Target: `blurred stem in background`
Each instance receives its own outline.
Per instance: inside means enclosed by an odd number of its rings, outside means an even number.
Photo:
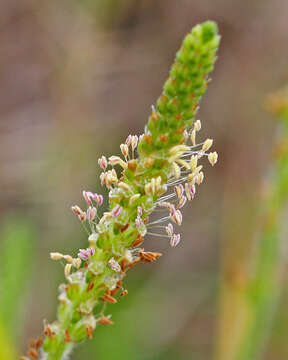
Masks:
[[[35,242],[35,232],[34,228],[29,222],[11,215],[4,220],[1,225],[0,240],[0,260],[1,264],[0,279],[0,359],[10,360],[16,358],[15,350],[17,347],[18,339],[24,314],[20,314],[20,309],[24,308],[23,304],[27,296],[27,287],[31,276],[31,272],[33,265],[33,257]]]
[[[255,206],[245,207],[247,221],[247,229],[241,229],[239,233],[232,230],[232,236],[236,238],[245,246],[245,242],[250,240],[243,254],[234,251],[233,257],[235,261],[231,262],[232,258],[224,259],[224,279],[221,291],[220,327],[217,354],[217,360],[255,360],[261,358],[265,350],[265,343],[268,338],[273,317],[283,285],[283,271],[286,261],[287,224],[284,218],[287,214],[288,196],[288,88],[271,96],[268,100],[269,110],[279,119],[279,131],[274,153],[274,164],[267,182],[263,198],[259,201],[257,211],[259,215],[257,233],[251,231],[251,223],[255,222]],[[229,242],[225,245],[229,246]]]

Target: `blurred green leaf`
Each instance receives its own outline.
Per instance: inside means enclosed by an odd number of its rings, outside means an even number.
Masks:
[[[30,223],[16,217],[9,216],[2,224],[2,228],[0,231],[0,240],[1,238],[0,252],[0,323],[4,329],[6,329],[15,336],[15,329],[20,330],[18,325],[20,313],[20,305],[23,305],[23,301],[27,292],[27,286],[30,278],[33,262],[33,245],[35,241],[35,232],[33,227]]]

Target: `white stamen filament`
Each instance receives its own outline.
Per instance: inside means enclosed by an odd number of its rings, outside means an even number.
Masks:
[[[170,219],[170,216],[165,216],[167,217],[162,218],[147,224],[147,226],[160,223],[164,222],[169,219]]]
[[[201,156],[208,156],[208,154],[204,152],[198,151],[193,151],[189,152],[190,151],[186,152],[180,157],[182,158],[186,156],[195,155],[201,154]]]
[[[176,193],[174,192],[172,193],[167,195],[159,198],[157,202],[155,203],[158,204],[162,202],[167,200],[176,196]]]
[[[187,176],[184,177],[176,180],[172,180],[172,181],[167,183],[166,185],[168,186],[172,186],[180,184],[186,181],[187,180]]]
[[[165,234],[161,234],[155,233],[147,232],[147,235],[150,235],[160,237],[170,238],[171,237]]]

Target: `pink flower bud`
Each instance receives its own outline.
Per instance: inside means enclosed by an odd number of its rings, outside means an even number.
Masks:
[[[89,259],[90,257],[94,256],[95,252],[95,249],[91,247],[90,248],[84,249],[79,249],[78,256],[81,259],[85,261]]]
[[[188,200],[190,201],[194,198],[196,190],[195,185],[189,184],[190,183],[185,183],[185,192]]]
[[[87,249],[89,256],[90,257],[94,256],[95,252],[95,249],[91,247],[87,248]]]
[[[83,212],[79,206],[75,205],[76,206],[72,206],[71,209],[76,215],[79,215],[83,213]]]
[[[177,205],[177,209],[179,209],[183,207],[186,203],[187,202],[187,198],[184,196],[182,196],[179,200],[178,204]]]
[[[124,157],[125,157],[126,159],[129,154],[129,149],[127,144],[121,144],[120,147],[120,149]]]
[[[83,191],[82,193],[85,200],[88,205],[91,205],[92,203],[91,198],[92,200],[93,196],[92,192]]]
[[[178,225],[180,226],[182,223],[182,212],[181,214],[180,210],[176,210],[174,209],[170,214],[170,218]]]
[[[184,192],[184,188],[182,184],[179,185],[174,187],[174,190],[179,200],[181,197],[182,197]]]
[[[108,163],[106,158],[107,157],[103,156],[102,157],[98,159],[98,163],[101,168],[105,171],[107,167]]]
[[[173,234],[173,236],[171,238],[170,243],[171,247],[175,247],[179,244],[180,240],[180,234]]]
[[[103,196],[99,194],[95,194],[97,193],[93,194],[93,200],[99,205],[97,206],[101,206],[103,203]]]
[[[127,146],[130,146],[132,138],[132,137],[133,136],[129,135],[126,140],[125,143]]]
[[[88,253],[87,254],[86,250],[82,249],[79,249],[78,256],[79,258],[85,261],[89,258]]]
[[[176,211],[175,206],[172,204],[170,204],[169,211],[170,211],[170,215],[173,215],[173,217]]]
[[[111,212],[111,216],[115,218],[119,216],[120,216],[121,212],[122,214],[123,208],[118,204],[115,206],[114,207]]]
[[[132,136],[131,145],[133,152],[136,148],[138,143],[138,137],[139,136],[136,135]]]
[[[90,221],[94,220],[96,216],[97,212],[97,209],[94,207],[92,207],[90,206],[87,211],[87,216]]]
[[[120,272],[121,271],[121,267],[117,261],[114,261],[116,260],[112,257],[108,262],[108,266],[113,270],[117,272]]]
[[[137,216],[137,217],[135,221],[135,225],[138,231],[141,236],[145,236],[147,232],[147,229],[143,221],[140,216]]]
[[[170,222],[165,228],[168,235],[169,236],[171,237],[172,236],[174,232],[173,226]]]
[[[86,221],[86,219],[87,217],[85,212],[82,212],[82,213],[78,215],[79,220],[82,222]]]
[[[106,184],[107,177],[107,173],[106,172],[102,172],[100,175],[100,179],[101,183],[102,186]]]

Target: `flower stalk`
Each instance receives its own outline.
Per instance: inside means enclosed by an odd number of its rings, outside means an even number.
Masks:
[[[99,220],[98,209],[103,204],[103,196],[85,191],[83,195],[88,210],[83,210],[78,206],[73,206],[72,210],[89,232],[88,249],[80,249],[76,258],[58,253],[51,253],[51,259],[66,261],[65,271],[66,283],[59,286],[59,304],[56,322],[43,324],[45,337],[42,348],[34,350],[41,359],[54,360],[67,359],[75,345],[91,337],[97,325],[112,325],[111,316],[106,314],[106,303],[114,304],[118,302],[116,294],[120,292],[120,297],[127,295],[128,291],[123,284],[127,271],[140,262],[155,262],[162,254],[145,250],[140,246],[146,234],[167,237],[174,248],[180,241],[180,234],[174,232],[174,226],[180,226],[182,222],[181,208],[195,197],[196,186],[201,184],[204,178],[200,162],[205,156],[213,166],[217,160],[217,153],[208,153],[213,141],[209,139],[197,145],[196,137],[201,128],[199,119],[192,125],[199,106],[199,102],[210,81],[208,77],[213,68],[220,39],[215,22],[208,21],[195,27],[185,38],[182,46],[178,52],[162,94],[153,108],[143,135],[129,135],[125,142],[120,145],[122,156],[101,157],[97,162],[103,171],[100,176],[101,184],[109,190],[109,209]],[[158,214],[158,209],[166,214],[161,218],[150,220],[151,213]]]

